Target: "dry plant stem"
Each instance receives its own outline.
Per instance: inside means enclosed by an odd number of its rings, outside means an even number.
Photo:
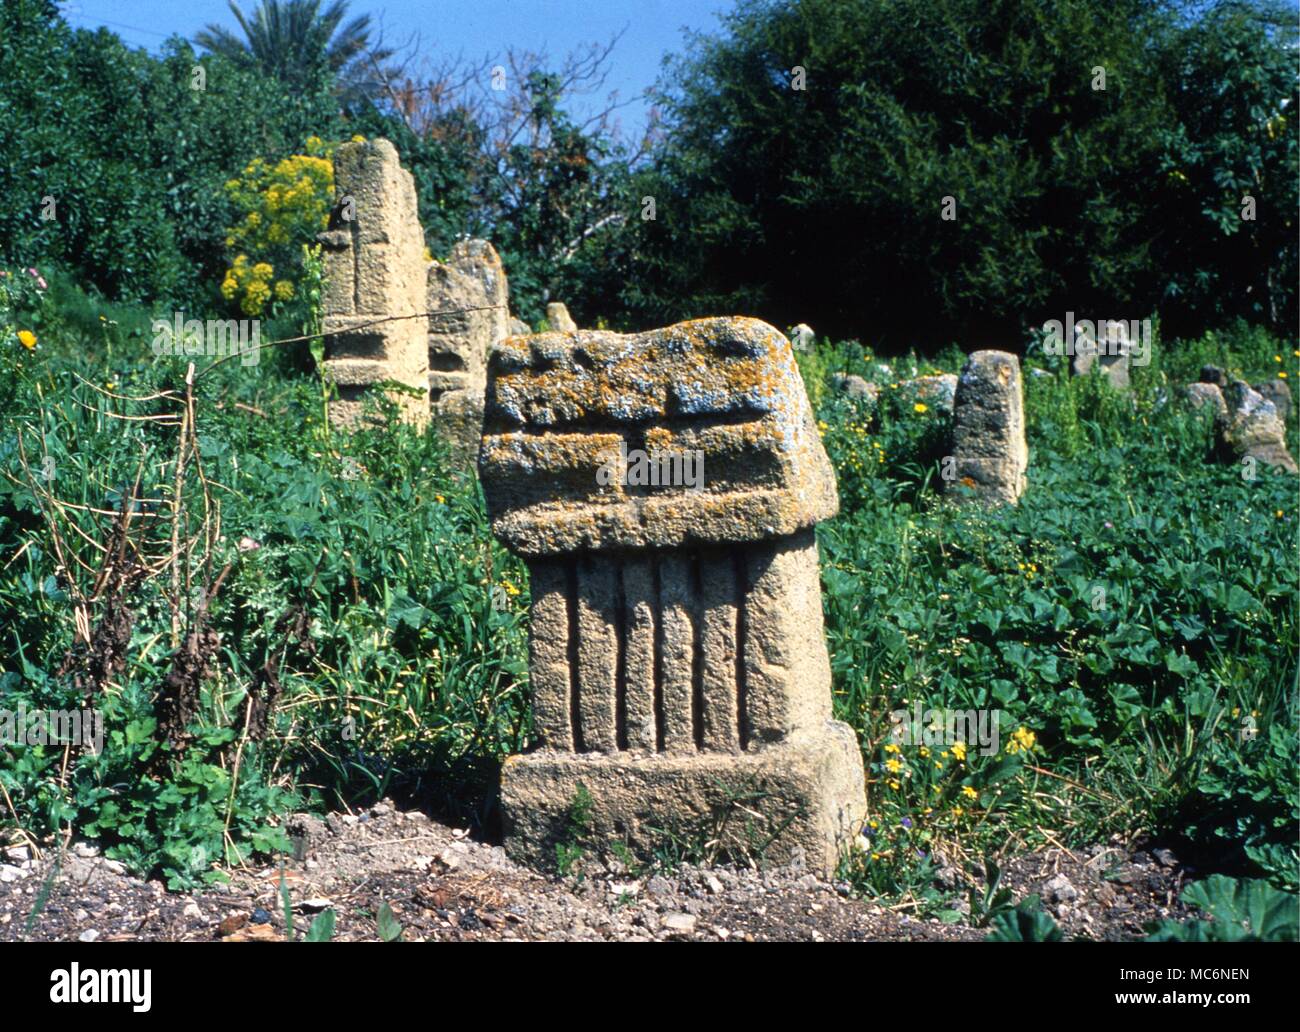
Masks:
[[[171,545],[173,560],[179,557],[183,478],[188,440],[188,431],[190,415],[189,395],[192,390],[194,366],[191,362],[186,373],[187,401],[181,419],[180,440],[178,446],[173,484]],[[179,648],[181,619],[180,606],[180,565],[174,561],[171,570],[172,648]]]
[[[231,787],[227,804],[227,811],[223,827],[223,837],[228,843],[233,844],[229,832],[229,828],[233,815],[233,801],[236,794],[244,746],[248,739],[253,700],[251,693],[246,700],[243,728],[237,748],[231,778]]]

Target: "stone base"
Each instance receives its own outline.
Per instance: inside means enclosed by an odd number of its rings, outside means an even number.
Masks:
[[[608,853],[612,844],[621,842],[643,860],[674,839],[697,847],[706,844],[710,855],[746,857],[762,864],[785,865],[802,856],[808,870],[828,878],[852,843],[865,816],[864,769],[856,736],[846,724],[828,720],[820,729],[799,733],[781,742],[743,753],[701,753],[685,756],[633,752],[577,754],[546,750],[510,757],[503,767],[501,793],[506,852],[515,859],[535,866],[553,867],[558,843],[577,844],[588,854]],[[576,831],[569,816],[580,784],[591,799],[585,830]]]

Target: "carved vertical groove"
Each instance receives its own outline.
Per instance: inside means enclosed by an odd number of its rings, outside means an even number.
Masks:
[[[737,727],[738,743],[741,751],[747,751],[749,742],[748,687],[745,647],[747,634],[746,617],[746,602],[747,582],[746,555],[743,546],[733,549],[735,627],[734,642]]]
[[[702,583],[701,556],[696,552],[690,559],[691,610],[693,614],[691,652],[691,687],[690,720],[696,751],[703,751],[705,740],[704,717],[704,672],[703,668],[704,634],[704,612]]]
[[[571,559],[566,564],[566,597],[568,620],[569,713],[569,720],[572,733],[574,752],[586,752],[581,711],[581,689],[579,667],[579,625],[577,559]]]
[[[664,710],[664,679],[663,674],[664,652],[664,615],[660,565],[660,559],[657,554],[651,561],[653,580],[654,637],[653,650],[653,692],[654,742],[656,751],[662,754],[665,750],[666,724]]]
[[[624,577],[626,566],[622,561],[611,561],[614,584],[613,615],[616,644],[614,691],[614,744],[617,751],[626,751],[629,745],[627,701],[628,687],[628,659],[630,615],[627,608],[627,596]]]

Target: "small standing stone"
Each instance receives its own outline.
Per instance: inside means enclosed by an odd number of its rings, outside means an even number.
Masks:
[[[557,332],[576,332],[578,328],[568,311],[566,305],[562,302],[550,302],[547,306],[547,321],[552,331]]]
[[[1130,386],[1129,371],[1129,357],[1133,346],[1127,335],[1127,329],[1122,321],[1113,321],[1102,324],[1096,339],[1080,334],[1076,340],[1072,371],[1077,375],[1088,375],[1095,364],[1114,389],[1126,389]]]
[[[492,346],[508,335],[508,285],[501,259],[491,244],[483,239],[458,241],[446,262],[431,262],[427,269],[428,351],[429,385],[434,425],[451,445],[453,453],[460,461],[471,463],[476,456],[481,433],[486,357]]]
[[[872,403],[878,401],[879,391],[878,386],[855,374],[835,373],[832,377],[832,386],[838,392],[852,399],[864,399]]]
[[[954,407],[953,436],[954,476],[949,488],[965,487],[979,500],[991,504],[1014,503],[1025,490],[1028,457],[1024,423],[1022,386],[1019,362],[1014,354],[988,350],[971,353],[957,383]]]
[[[1253,458],[1272,467],[1296,474],[1300,469],[1286,447],[1285,427],[1274,405],[1242,381],[1234,381],[1223,393],[1228,415],[1222,430],[1223,440],[1239,458]]]

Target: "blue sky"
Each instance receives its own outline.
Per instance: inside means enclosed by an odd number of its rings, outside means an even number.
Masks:
[[[626,31],[610,58],[606,89],[618,89],[621,98],[628,100],[656,81],[664,54],[683,49],[683,28],[712,32],[718,25],[717,12],[731,8],[731,0],[422,0],[351,0],[349,15],[368,13],[378,22],[381,15],[386,40],[399,41],[419,32],[421,56],[433,59],[461,53],[469,59],[499,54],[508,48],[546,50],[554,59],[585,43],[608,41],[615,33]],[[70,24],[76,27],[107,27],[132,45],[156,51],[166,37],[174,33],[190,38],[210,21],[236,28],[225,0],[72,0],[61,5]],[[634,130],[644,121],[645,107],[634,103],[619,114],[626,129]],[[245,11],[251,10],[255,0],[238,0]]]

